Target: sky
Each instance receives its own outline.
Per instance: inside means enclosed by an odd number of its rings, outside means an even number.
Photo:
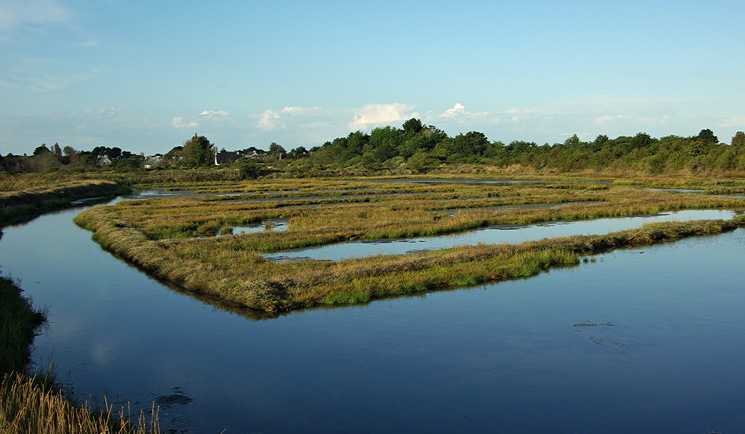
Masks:
[[[188,0],[0,0],[0,155],[30,153],[43,142],[87,151],[100,144],[146,154],[164,153],[199,133],[221,149],[236,150],[253,146],[266,150],[273,141],[289,150],[299,146],[312,147],[356,131],[390,125],[398,127],[413,116],[452,135],[480,130],[492,141],[522,140],[554,144],[576,134],[585,141],[604,133],[611,138],[645,132],[655,137],[694,135],[708,127],[726,144],[745,124],[745,33],[742,29],[745,1],[519,1],[259,0],[199,2]]]

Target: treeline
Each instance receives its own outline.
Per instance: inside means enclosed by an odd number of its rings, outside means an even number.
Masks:
[[[89,151],[77,150],[71,146],[60,147],[56,142],[52,147],[43,144],[35,148],[31,156],[21,156],[10,154],[4,156],[0,155],[0,170],[11,172],[38,172],[64,168],[74,170],[89,170],[101,166],[105,166],[122,171],[127,171],[140,168],[143,164],[145,157],[122,149],[118,147],[98,146]]]
[[[368,134],[359,131],[326,143],[320,147],[312,149],[309,158],[297,162],[287,161],[288,167],[301,167],[311,165],[345,167],[356,166],[371,169],[386,169],[405,168],[415,172],[425,172],[442,166],[466,164],[505,166],[519,165],[539,170],[554,170],[560,172],[573,172],[585,170],[605,170],[628,171],[658,174],[665,173],[721,171],[745,171],[745,133],[738,131],[729,144],[721,143],[711,130],[705,129],[695,136],[688,137],[670,136],[654,138],[644,133],[612,139],[601,134],[592,141],[581,141],[576,134],[562,143],[539,145],[535,142],[515,141],[508,144],[498,141],[491,141],[482,133],[473,131],[451,137],[436,127],[422,124],[419,119],[410,119],[403,124],[402,128],[388,127],[374,129]]]
[[[298,176],[381,173],[425,173],[433,170],[468,165],[483,165],[544,171],[571,172],[590,170],[657,174],[725,172],[745,172],[745,133],[740,131],[727,143],[721,143],[710,129],[702,129],[698,135],[688,137],[670,136],[655,138],[645,133],[613,138],[601,134],[591,141],[583,141],[576,134],[561,143],[540,145],[534,142],[514,141],[508,144],[498,141],[491,141],[481,132],[472,131],[451,137],[437,127],[423,124],[419,119],[413,118],[403,123],[401,128],[390,126],[374,129],[369,133],[357,131],[307,150],[302,146],[289,151],[274,143],[265,151],[252,147],[239,151],[219,151],[206,137],[195,134],[191,139],[163,154],[147,157],[116,148],[98,147],[89,152],[78,151],[68,146],[61,148],[56,143],[51,149],[43,145],[35,149],[32,156],[0,156],[0,169],[11,172],[41,171],[63,167],[84,170],[105,167],[123,172],[148,169],[215,167],[232,168],[241,178],[253,178],[277,172]]]

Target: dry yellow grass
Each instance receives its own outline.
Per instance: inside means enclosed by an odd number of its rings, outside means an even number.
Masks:
[[[145,434],[156,434],[160,432],[156,409],[153,408],[152,417],[148,418],[141,412],[136,423],[131,423],[125,409],[116,412],[112,406],[106,405],[102,411],[93,412],[88,406],[76,407],[63,397],[60,391],[44,386],[41,381],[20,374],[14,373],[5,375],[0,386],[0,431],[4,434]]]
[[[212,201],[210,196],[132,201],[89,210],[76,217],[76,223],[94,232],[94,240],[153,275],[191,291],[205,293],[250,308],[275,312],[316,305],[366,302],[370,299],[535,275],[548,267],[577,264],[580,255],[591,254],[595,250],[576,247],[585,245],[617,247],[642,242],[649,243],[693,235],[731,230],[737,223],[669,225],[656,236],[645,237],[646,229],[609,239],[578,238],[558,243],[546,241],[515,246],[472,246],[406,255],[374,257],[333,262],[305,261],[279,263],[265,259],[260,253],[360,239],[400,238],[454,233],[494,224],[514,224],[624,216],[694,208],[745,208],[745,199],[651,191],[632,186],[572,184],[522,185],[442,185],[379,184],[365,179],[363,192],[358,187],[355,201],[367,195],[367,202],[349,202],[329,196],[307,207],[308,196],[276,201]],[[289,216],[289,230],[206,237],[228,226]],[[465,208],[452,216],[436,211],[449,204],[456,209],[473,200],[494,204],[583,202],[549,208],[503,209]],[[282,191],[310,190],[319,195],[331,189],[355,189],[357,181],[334,181],[287,183]],[[280,191],[275,182],[206,186],[224,193],[237,189],[244,191]],[[377,197],[371,191],[398,188],[414,195]]]

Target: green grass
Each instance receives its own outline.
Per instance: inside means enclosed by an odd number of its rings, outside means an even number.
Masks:
[[[75,217],[76,223],[94,232],[94,239],[109,250],[156,277],[192,292],[208,294],[233,304],[269,312],[278,312],[319,305],[358,304],[381,298],[532,276],[554,267],[576,265],[582,257],[607,249],[664,242],[684,237],[726,232],[743,221],[671,223],[603,236],[547,240],[515,246],[497,245],[469,246],[422,253],[354,259],[334,262],[322,261],[273,262],[262,257],[261,253],[354,240],[431,236],[460,232],[494,224],[524,224],[555,221],[568,221],[656,213],[675,210],[716,208],[745,209],[745,199],[651,191],[641,188],[649,183],[643,179],[638,186],[604,184],[599,188],[587,188],[587,184],[559,183],[498,186],[478,184],[436,185],[401,183],[382,183],[368,179],[358,181],[322,180],[282,180],[207,186],[203,189],[227,194],[233,191],[302,191],[320,194],[331,189],[352,189],[360,185],[353,203],[344,198],[307,201],[307,196],[272,202],[223,200],[215,202],[209,196],[155,199],[120,203],[115,206],[93,208]],[[236,224],[255,223],[281,217],[289,219],[289,230],[213,236]],[[466,205],[567,204],[551,208],[485,209]],[[373,193],[382,189],[405,191],[413,195],[380,197]],[[436,210],[462,207],[467,208],[450,216]]]

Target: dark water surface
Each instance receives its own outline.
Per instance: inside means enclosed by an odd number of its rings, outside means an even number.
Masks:
[[[163,425],[177,432],[225,433],[477,432],[522,433],[739,433],[745,426],[745,254],[745,230],[640,249],[615,251],[598,257],[596,262],[550,272],[534,278],[480,287],[374,302],[366,306],[302,311],[271,320],[253,321],[239,314],[226,312],[163,286],[105,252],[71,221],[76,210],[41,217],[23,226],[7,228],[0,242],[0,261],[4,274],[18,278],[35,305],[49,308],[49,329],[36,339],[35,361],[53,360],[60,379],[71,383],[79,396],[134,401],[133,408],[149,407],[154,398],[161,404]]]

